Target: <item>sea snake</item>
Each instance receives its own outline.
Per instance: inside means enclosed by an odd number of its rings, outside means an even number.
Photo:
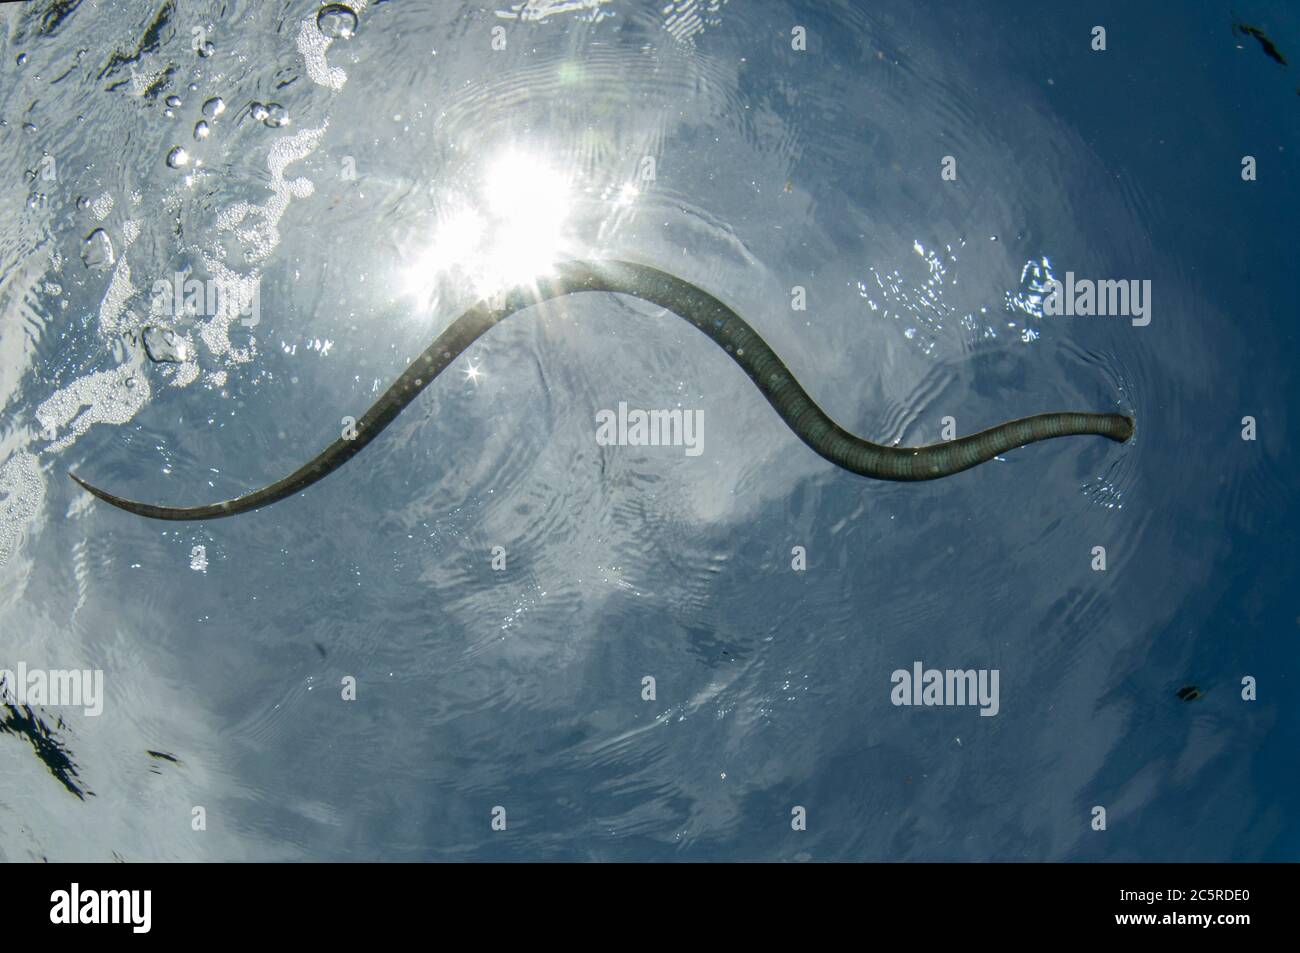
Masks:
[[[879,480],[920,481],[950,476],[987,461],[1004,452],[1034,442],[1070,435],[1099,435],[1121,443],[1129,440],[1135,426],[1132,418],[1117,413],[1045,413],[1006,422],[983,431],[939,444],[919,447],[885,446],[868,441],[843,430],[815,403],[768,344],[735,311],[699,287],[656,268],[631,262],[611,261],[570,261],[556,265],[551,274],[492,298],[482,300],[458,317],[401,375],[355,425],[355,437],[339,439],[293,473],[265,487],[224,502],[188,507],[172,507],[127,500],[98,488],[71,474],[72,479],[97,497],[127,511],[150,518],[176,521],[209,519],[235,515],[267,506],[301,491],[343,466],[381,433],[463,351],[507,316],[542,301],[579,292],[608,292],[633,296],[667,309],[687,321],[718,344],[749,377],[796,436],[822,457],[852,473]]]

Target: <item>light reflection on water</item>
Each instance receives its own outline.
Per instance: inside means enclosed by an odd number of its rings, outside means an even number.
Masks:
[[[1226,687],[1196,704],[1225,704],[1238,668],[1174,624],[1234,557],[1231,534],[1288,497],[1276,449],[1248,457],[1186,444],[1221,410],[1222,378],[1251,365],[1184,259],[1151,241],[1148,210],[1178,205],[1165,182],[1115,185],[1064,113],[1093,94],[1063,61],[1047,87],[998,14],[963,26],[963,56],[952,55],[950,14],[923,6],[656,4],[528,1],[490,10],[341,5],[234,5],[194,50],[183,4],[165,41],[145,44],[153,14],[135,5],[79,9],[56,23],[36,9],[12,12],[0,92],[6,166],[30,170],[0,237],[0,628],[13,658],[104,669],[109,699],[101,718],[68,717],[65,740],[92,798],[71,797],[18,735],[0,734],[0,806],[6,858],[328,857],[865,858],[1255,857],[1277,848],[1265,839],[1222,843],[1208,831],[1242,824],[1178,799],[1191,784],[1224,809],[1256,794],[1241,765],[1187,754],[1259,743],[1224,707],[1211,730],[1165,690],[1191,670]],[[160,527],[92,503],[62,475],[70,468],[139,499],[201,503],[277,479],[338,434],[443,326],[478,295],[584,255],[647,261],[711,290],[754,324],[836,420],[883,443],[933,443],[946,415],[965,433],[1033,412],[1074,408],[1135,413],[1139,435],[1129,446],[1067,441],[1024,449],[950,481],[918,486],[870,484],[834,471],[798,444],[734,366],[684,323],[644,304],[585,295],[536,307],[493,330],[356,462],[299,498],[228,522]],[[1002,670],[1003,710],[996,719],[892,708],[888,673],[913,662]],[[1043,281],[1065,269],[1155,279],[1153,325],[1043,317]],[[701,408],[710,424],[704,457],[593,443],[593,414],[618,405]],[[260,322],[238,313],[159,314],[151,283],[176,273],[259,287]],[[1142,843],[1090,841],[1085,808],[1109,797],[1151,831]],[[164,326],[185,346],[182,360],[151,363],[142,336]],[[508,805],[510,839],[491,833],[488,810]],[[789,831],[790,805],[809,806],[809,831]],[[1106,574],[1088,570],[1095,544],[1113,554]],[[212,819],[203,837],[189,830],[195,803]],[[809,50],[790,49],[795,23],[808,24]],[[945,154],[958,156],[957,181],[938,178]]]

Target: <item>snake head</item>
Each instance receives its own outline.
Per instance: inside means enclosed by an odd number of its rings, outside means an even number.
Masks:
[[[1135,428],[1135,421],[1133,417],[1122,415],[1117,415],[1118,419],[1115,433],[1113,439],[1121,443],[1127,442],[1133,436]]]

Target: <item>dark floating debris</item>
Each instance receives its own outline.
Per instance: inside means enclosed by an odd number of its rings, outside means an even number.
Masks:
[[[1243,23],[1239,22],[1233,24],[1233,35],[1243,35],[1252,37],[1258,41],[1263,51],[1267,56],[1283,66],[1287,66],[1287,61],[1268,36],[1260,29]]]
[[[1203,694],[1199,688],[1193,685],[1187,685],[1178,690],[1177,695],[1181,700],[1189,702],[1199,699]]]
[[[168,37],[168,28],[175,15],[175,0],[167,0],[160,7],[152,20],[146,28],[134,51],[130,53],[124,53],[119,50],[114,52],[96,78],[102,79],[111,74],[116,73],[120,74],[122,65],[129,67],[142,63],[146,54],[157,52]],[[168,65],[163,76],[154,81],[141,95],[152,98],[160,89],[164,88],[173,70],[172,66]],[[109,86],[110,91],[126,84],[128,80],[122,80]],[[65,4],[70,8],[75,8],[77,4]]]
[[[182,363],[187,359],[188,353],[186,341],[173,330],[156,326],[148,326],[143,329],[142,338],[146,353],[150,360],[156,363]]]
[[[85,790],[76,783],[79,779],[75,765],[67,748],[53,733],[50,727],[35,714],[30,706],[25,705],[20,708],[5,701],[0,703],[0,735],[11,734],[25,738],[32,746],[37,756],[46,766],[52,775],[72,794],[84,801],[87,795],[94,796],[92,792]],[[56,727],[62,728],[64,723],[60,720]]]
[[[165,752],[152,750],[147,750],[148,755],[157,761],[166,761],[171,763],[180,764],[179,759],[173,755]],[[161,776],[162,772],[158,764],[150,764],[149,769],[150,773]]]

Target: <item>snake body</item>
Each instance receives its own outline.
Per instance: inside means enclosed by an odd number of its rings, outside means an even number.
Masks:
[[[663,271],[642,264],[612,261],[569,261],[556,266],[551,274],[491,299],[482,300],[458,317],[401,375],[355,425],[355,437],[339,439],[293,473],[265,487],[225,502],[188,507],[172,507],[126,500],[70,475],[78,484],[97,497],[127,511],[150,518],[177,521],[200,520],[231,516],[264,507],[301,491],[343,466],[367,446],[472,343],[505,318],[540,301],[583,292],[608,292],[633,296],[664,308],[687,320],[721,347],[749,377],[788,426],[811,449],[838,467],[868,478],[895,481],[923,481],[954,475],[1022,445],[1053,438],[1076,435],[1099,435],[1121,443],[1132,437],[1134,420],[1121,414],[1064,412],[1040,414],[1003,423],[983,431],[939,444],[912,448],[876,444],[843,430],[815,403],[768,344],[735,311],[701,288]]]

